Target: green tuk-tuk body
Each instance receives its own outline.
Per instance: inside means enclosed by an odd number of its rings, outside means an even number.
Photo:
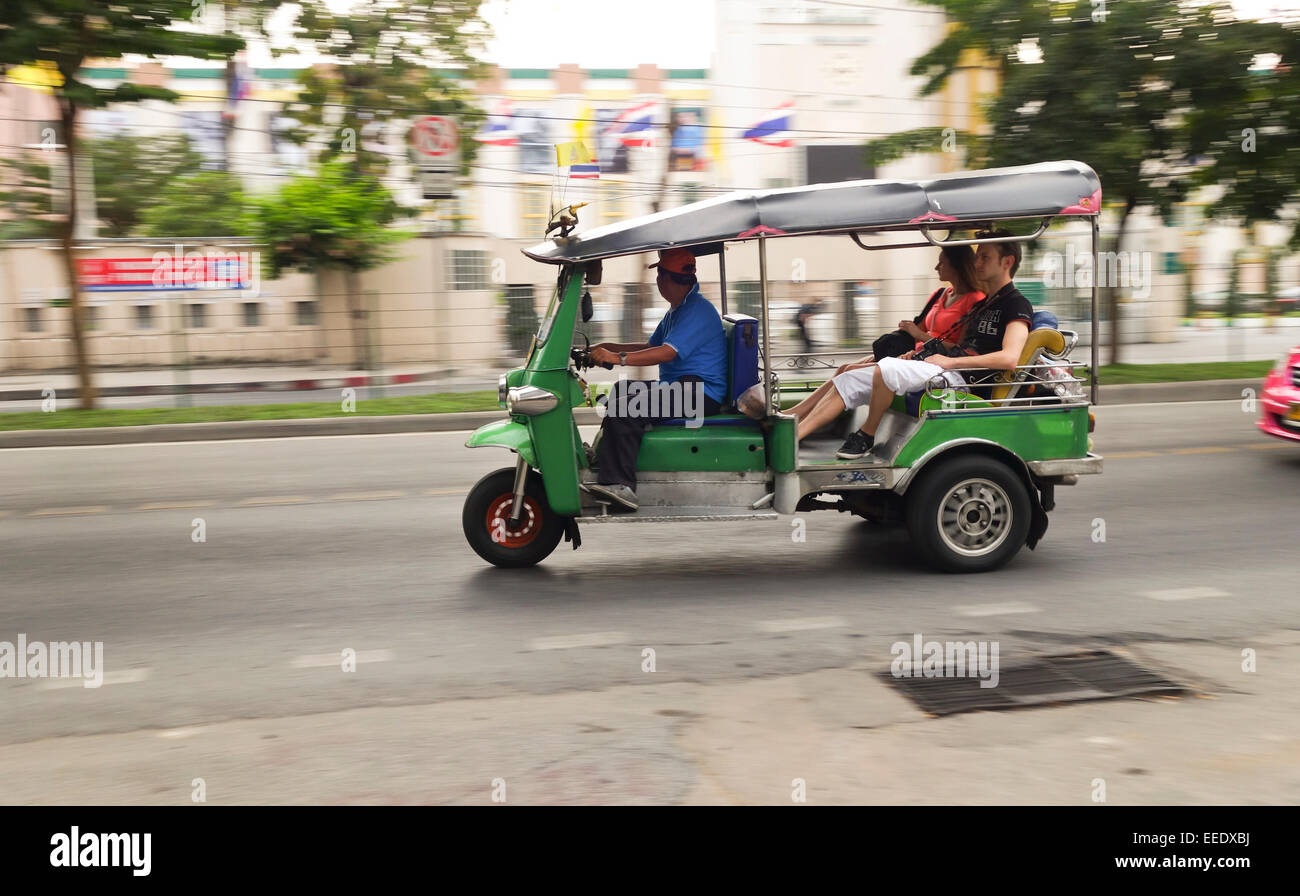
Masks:
[[[462,518],[467,540],[478,554],[497,566],[532,566],[551,553],[562,538],[580,545],[579,523],[767,519],[818,509],[845,511],[873,521],[904,521],[927,561],[950,571],[983,571],[1005,564],[1025,543],[1033,548],[1046,530],[1056,485],[1074,485],[1078,475],[1101,472],[1101,457],[1089,451],[1090,403],[1075,379],[1061,382],[1060,370],[1071,370],[1075,334],[1034,330],[1017,369],[986,400],[941,386],[895,401],[877,432],[875,452],[859,461],[844,461],[795,441],[795,417],[781,413],[775,372],[744,369],[732,345],[737,333],[762,325],[761,358],[770,360],[765,242],[785,235],[841,235],[866,248],[969,244],[979,240],[939,240],[929,232],[936,226],[958,230],[1014,219],[1041,219],[1035,238],[1058,216],[1091,217],[1095,253],[1101,185],[1089,167],[1076,162],[1056,162],[907,182],[870,181],[738,194],[570,237],[566,235],[526,251],[530,257],[560,266],[557,285],[524,366],[501,376],[497,397],[510,416],[473,432],[466,446],[507,448],[517,455],[516,464],[485,476],[468,494]],[[584,282],[599,283],[601,259],[682,246],[700,255],[720,252],[724,241],[758,242],[763,321],[726,313],[724,268],[722,304],[729,347],[729,378],[765,384],[767,415],[756,421],[730,407],[699,425],[655,424],[646,430],[637,460],[639,509],[635,514],[618,514],[583,487],[596,479],[573,413],[595,399],[578,369],[586,355],[572,346],[581,313]],[[866,247],[861,234],[897,231],[919,232],[926,241]],[[1093,339],[1092,388],[1095,400],[1096,345]],[[1044,382],[1049,367],[1058,380]]]

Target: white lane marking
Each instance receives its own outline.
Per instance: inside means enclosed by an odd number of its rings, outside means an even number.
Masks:
[[[292,662],[292,667],[298,668],[341,667],[343,660],[343,654],[341,650],[337,653],[298,656]],[[387,662],[395,659],[394,651],[387,649],[356,651],[355,660],[357,664]]]
[[[199,733],[201,729],[196,727],[166,729],[157,732],[157,736],[161,738],[187,738]]]
[[[829,616],[827,617],[808,617],[760,621],[756,624],[759,630],[769,633],[776,633],[834,628],[847,626],[847,621],[837,616]]]
[[[427,496],[462,496],[468,493],[468,488],[463,487],[452,489],[427,489],[422,493]]]
[[[282,505],[306,503],[309,499],[305,496],[272,496],[248,498],[240,501],[238,506]]]
[[[1227,592],[1214,588],[1202,586],[1193,586],[1184,588],[1166,589],[1141,592],[1141,596],[1160,601],[1172,601],[1224,597],[1231,596]]]
[[[110,510],[109,506],[99,506],[68,507],[56,508],[49,508],[32,511],[27,515],[31,516],[45,516],[78,515],[106,513]]]
[[[102,686],[121,684],[138,683],[150,677],[151,667],[141,667],[115,672],[107,672],[103,674]],[[42,689],[84,688],[86,678],[60,678],[46,680],[41,683]]]
[[[329,496],[329,500],[348,501],[383,500],[405,497],[406,492],[402,491],[377,491],[373,492],[359,492],[334,494]]]
[[[621,632],[598,632],[581,634],[553,636],[533,639],[530,643],[530,650],[570,649],[575,648],[608,646],[626,643],[628,639],[626,634]]]
[[[975,617],[1021,614],[1041,612],[1041,608],[1028,603],[1011,602],[1007,603],[1001,603],[957,606],[954,611],[960,616]]]
[[[168,510],[177,509],[189,509],[213,506],[216,502],[208,500],[197,500],[193,501],[161,502],[152,502],[139,505],[135,509],[141,511]]]

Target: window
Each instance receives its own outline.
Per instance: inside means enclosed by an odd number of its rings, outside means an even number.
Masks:
[[[92,331],[100,329],[100,310],[98,306],[88,305],[83,308],[83,323],[85,331]]]
[[[187,327],[196,329],[207,327],[207,305],[199,303],[186,304]]]
[[[148,330],[154,328],[153,313],[153,305],[135,305],[135,328],[141,330]]]
[[[761,319],[762,313],[762,301],[760,285],[757,281],[740,281],[728,286],[729,295],[734,295],[735,308],[738,313],[745,314]]]
[[[450,250],[450,276],[449,289],[454,290],[485,290],[490,288],[488,272],[488,255],[485,250]]]
[[[473,229],[474,218],[472,205],[463,194],[458,194],[453,198],[443,200],[439,208],[439,214],[443,228],[455,232],[464,232]]]
[[[38,307],[28,307],[23,309],[24,319],[24,330],[27,332],[40,332],[44,329],[43,324],[42,309]]]
[[[521,189],[521,224],[520,237],[542,239],[549,216],[549,195],[548,188],[540,185],[523,185]]]
[[[243,326],[248,327],[257,327],[261,325],[261,316],[260,314],[261,304],[256,302],[247,302],[242,304],[242,312]]]
[[[317,309],[315,301],[297,301],[295,304],[295,324],[299,326],[313,326],[317,324]]]
[[[629,201],[627,196],[613,196],[602,200],[598,203],[603,209],[604,223],[615,223],[623,220],[629,216]]]

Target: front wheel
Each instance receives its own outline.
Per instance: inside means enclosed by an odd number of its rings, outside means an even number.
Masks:
[[[936,462],[934,467],[923,472],[920,480],[907,495],[907,523],[912,538],[927,562],[949,572],[981,572],[996,569],[1009,561],[1025,542],[1031,522],[1032,509],[1030,496],[1021,478],[1003,462],[980,456],[962,456]]]
[[[482,478],[467,495],[462,514],[463,531],[470,545],[479,556],[498,567],[513,568],[532,566],[544,559],[555,549],[563,535],[564,527],[561,518],[549,509],[541,477],[535,471],[529,470],[525,483],[525,493],[518,526],[511,526],[509,521],[513,500],[515,468],[503,468]]]

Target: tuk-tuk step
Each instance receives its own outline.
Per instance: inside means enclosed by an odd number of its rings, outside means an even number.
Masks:
[[[767,520],[777,520],[781,516],[772,510],[756,510],[726,506],[643,506],[635,512],[620,512],[614,509],[603,515],[587,515],[584,507],[584,515],[577,518],[583,523],[596,522],[715,522]]]

